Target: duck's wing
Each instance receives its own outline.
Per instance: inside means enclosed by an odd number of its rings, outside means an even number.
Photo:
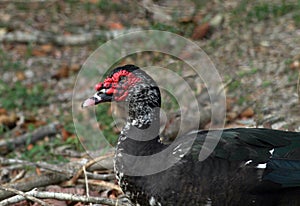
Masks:
[[[230,129],[211,131],[200,131],[192,132],[184,136],[189,143],[188,139],[192,139],[194,141],[190,150],[186,155],[191,155],[195,161],[196,158],[201,159],[201,150],[210,152],[210,158],[218,158],[226,160],[230,162],[240,162],[240,166],[251,167],[256,167],[264,170],[262,177],[262,181],[270,181],[280,185],[280,188],[285,187],[300,187],[300,133],[277,130],[258,128],[233,128],[235,129]],[[196,138],[190,138],[196,134]],[[214,143],[218,140],[216,145]]]

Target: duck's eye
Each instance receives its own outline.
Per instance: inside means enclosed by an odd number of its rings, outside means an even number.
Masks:
[[[120,76],[119,78],[119,82],[123,82],[128,78],[125,76]]]

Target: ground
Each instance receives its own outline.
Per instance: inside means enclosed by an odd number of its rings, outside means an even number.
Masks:
[[[81,155],[84,150],[76,136],[72,116],[72,97],[75,81],[83,64],[96,48],[115,36],[117,32],[124,32],[134,29],[153,29],[173,32],[193,41],[210,57],[226,86],[226,104],[227,114],[225,127],[260,126],[300,131],[299,81],[300,63],[300,1],[250,1],[246,0],[238,1],[233,0],[222,2],[217,0],[211,1],[164,1],[128,1],[122,0],[58,1],[48,1],[11,2],[5,1],[0,3],[0,39],[1,43],[0,52],[0,147],[6,148],[1,153],[7,158],[18,158],[32,162],[41,161],[58,164],[75,160],[64,151],[71,151]],[[11,150],[3,146],[4,142],[54,122],[58,122],[61,128],[56,135],[43,138],[36,142],[27,141],[18,148]],[[121,60],[115,64],[133,63],[140,66],[163,66],[175,64],[174,69],[180,67],[180,63],[170,56],[152,52],[132,55]],[[102,115],[98,118],[101,123],[100,127],[111,143],[115,143],[118,130],[111,123],[111,110],[108,105],[99,109]],[[168,112],[176,112],[178,105],[165,103]],[[21,170],[9,170],[10,179],[16,176]],[[26,169],[28,176],[38,171]],[[87,97],[91,93],[82,91],[82,98]],[[86,84],[86,90],[90,92],[93,86]],[[2,176],[1,183],[7,182]],[[209,127],[208,122],[201,127]],[[81,98],[74,100],[80,102]],[[91,34],[92,38],[86,38]]]

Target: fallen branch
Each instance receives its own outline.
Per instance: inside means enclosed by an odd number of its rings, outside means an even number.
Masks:
[[[77,171],[76,175],[74,175],[72,179],[65,184],[68,185],[74,185],[77,180],[82,174],[84,169],[83,168],[87,169],[88,168],[98,162],[107,158],[115,156],[114,155],[114,153],[108,153],[108,154],[98,157],[94,159],[93,159],[86,164]]]
[[[1,157],[0,158],[0,165],[13,165],[11,166],[4,167],[9,170],[22,169],[22,168],[30,166],[37,167],[47,170],[64,174],[74,175],[74,169],[70,166],[63,165],[65,166],[63,166],[59,165],[59,166],[43,162],[36,162],[36,163],[23,160],[15,159],[8,159]],[[87,171],[86,174],[88,178],[99,180],[111,180],[115,179],[115,175],[113,174],[97,174]],[[85,160],[81,158],[80,163],[76,162],[69,163],[75,165],[77,164],[79,168],[85,161],[82,160]]]
[[[88,178],[87,178],[85,166],[81,167],[83,168],[84,176],[85,179],[84,180],[86,191],[86,196],[89,197],[89,191]]]
[[[22,167],[26,167],[30,166],[42,168],[46,170],[47,170],[64,174],[70,174],[72,175],[74,171],[72,169],[66,168],[64,167],[66,166],[59,166],[51,164],[44,162],[31,162],[23,160],[15,159],[8,159],[1,157],[0,158],[0,164],[3,165],[7,165],[14,164],[12,165],[20,164],[24,166]]]
[[[101,180],[88,180],[87,183],[91,185],[94,185],[104,187],[104,188],[117,190],[118,192],[123,193],[123,192],[120,187],[120,186],[113,183]],[[76,180],[80,183],[85,183],[85,180],[81,179]]]
[[[40,140],[46,136],[52,136],[58,133],[59,131],[59,124],[57,123],[51,123],[51,124],[41,127],[38,128],[31,133],[27,133],[19,136],[15,138],[5,139],[0,141],[0,148],[1,154],[5,154],[13,150],[14,150],[18,147],[22,146],[28,143],[33,143],[39,140]]]
[[[0,36],[0,42],[9,42],[32,43],[36,43],[40,44],[51,43],[59,45],[80,45],[95,41],[95,40],[100,39],[108,40],[116,37],[116,36],[130,32],[140,30],[138,29],[128,29],[126,30],[117,30],[107,31],[97,30],[90,32],[82,34],[66,35],[56,35],[52,33],[48,32],[33,31],[32,33],[26,33],[23,31],[19,31],[11,32],[4,34]]]
[[[7,191],[13,192],[14,193],[24,198],[32,201],[38,203],[43,206],[50,206],[50,205],[43,201],[38,199],[37,198],[25,193],[21,191],[17,190],[16,189],[3,186],[0,185],[0,189]],[[2,205],[1,201],[0,204],[1,205]],[[20,199],[19,197],[18,199]]]
[[[111,180],[115,179],[115,174],[95,174],[87,171],[86,174],[88,178],[98,180],[104,180],[108,181],[106,180]]]
[[[78,178],[82,176],[82,168],[83,164],[87,168],[98,162],[98,161],[105,160],[112,157],[114,154],[109,152],[109,154],[96,158],[92,160],[87,163],[87,159],[82,159],[76,162],[71,162],[65,165],[59,166],[41,162],[35,163],[30,162],[21,160],[13,159],[7,159],[0,157],[0,165],[15,164],[23,164],[27,166],[34,166],[43,168],[53,172],[44,173],[42,176],[35,176],[23,179],[22,178],[22,182],[6,184],[7,187],[16,188],[22,191],[28,191],[34,188],[41,187],[53,184],[57,184],[69,180],[74,174],[74,178],[66,183],[66,185],[74,184]],[[6,191],[0,191],[0,200],[2,200],[13,195],[13,193]],[[110,174],[110,178],[112,177]],[[109,160],[112,161],[112,159]]]
[[[77,195],[64,193],[47,192],[43,192],[34,190],[25,193],[26,195],[31,196],[36,198],[47,199],[53,199],[69,201],[80,202],[86,203],[103,204],[113,206],[128,206],[131,204],[125,204],[117,200],[110,199],[98,197],[94,197],[90,196],[91,197]],[[24,196],[17,195],[17,196],[12,197],[2,201],[0,203],[1,206],[4,206],[19,202],[23,200],[25,200]]]
[[[34,176],[22,179],[22,182],[15,183],[2,185],[3,186],[11,188],[18,188],[18,190],[23,191],[28,191],[34,189],[32,188],[47,186],[53,184],[57,184],[67,180],[71,178],[70,177],[69,175],[61,174],[50,173],[46,173],[41,176]],[[0,200],[1,200],[5,199],[14,195],[14,193],[9,191],[4,190],[0,190]]]

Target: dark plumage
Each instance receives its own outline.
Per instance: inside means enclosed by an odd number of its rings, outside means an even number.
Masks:
[[[129,106],[129,115],[126,124],[119,137],[115,159],[115,172],[121,188],[134,204],[143,206],[190,205],[300,205],[300,133],[258,128],[241,128],[209,131],[195,131],[178,138],[170,145],[166,145],[160,142],[159,131],[159,109],[161,102],[159,89],[151,77],[137,67],[130,64],[113,70],[107,79],[96,85],[97,94],[83,103],[83,107],[111,101],[127,101]],[[215,141],[220,133],[222,137],[208,158],[202,161],[200,151],[211,151],[210,144],[203,144]]]

